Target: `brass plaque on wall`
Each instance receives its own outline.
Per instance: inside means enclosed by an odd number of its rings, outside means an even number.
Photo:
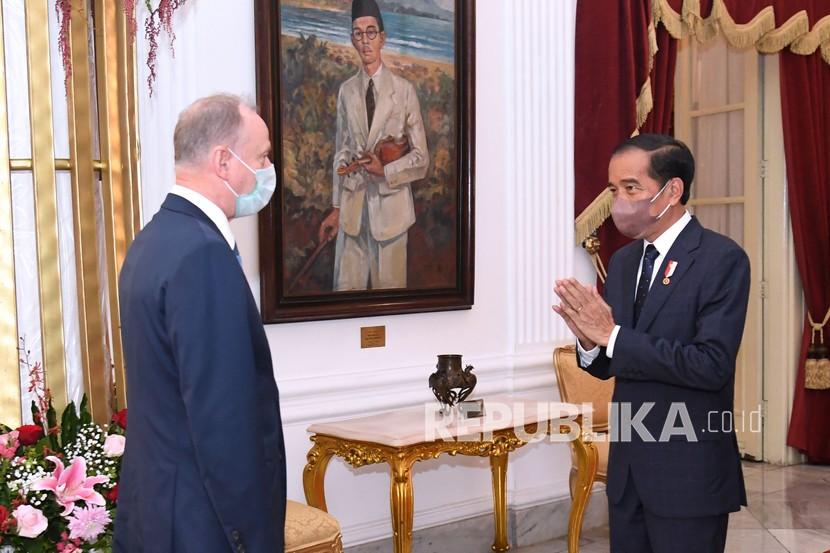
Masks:
[[[367,348],[384,347],[386,346],[385,326],[374,326],[370,327],[361,327],[361,348],[363,349]]]

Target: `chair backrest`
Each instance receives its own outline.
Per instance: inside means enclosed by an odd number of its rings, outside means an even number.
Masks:
[[[614,384],[614,379],[603,380],[596,378],[579,367],[576,359],[577,353],[574,345],[556,348],[554,352],[554,362],[559,390],[562,401],[575,404],[590,403],[594,407],[592,426],[594,431],[603,432],[608,430],[609,406],[612,399]]]

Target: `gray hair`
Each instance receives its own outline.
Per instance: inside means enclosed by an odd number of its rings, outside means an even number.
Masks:
[[[237,142],[242,125],[241,107],[245,106],[255,111],[256,110],[240,97],[232,94],[216,94],[195,101],[180,114],[174,132],[174,155],[175,163],[188,165],[200,163],[213,147],[219,145],[234,146]]]

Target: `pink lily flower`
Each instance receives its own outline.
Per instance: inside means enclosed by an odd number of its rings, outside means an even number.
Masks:
[[[65,469],[61,460],[53,456],[45,458],[55,464],[55,469],[51,476],[41,479],[33,485],[32,490],[46,490],[54,493],[57,501],[64,509],[62,516],[69,515],[75,507],[75,501],[82,500],[88,505],[97,505],[104,506],[106,502],[102,495],[93,489],[94,485],[106,482],[110,479],[106,476],[86,477],[86,462],[81,456],[73,459],[68,469]]]

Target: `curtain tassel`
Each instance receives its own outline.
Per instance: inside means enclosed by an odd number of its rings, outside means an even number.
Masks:
[[[829,308],[822,322],[817,323],[813,320],[812,316],[808,311],[808,318],[811,328],[811,343],[808,349],[807,358],[805,365],[805,388],[815,390],[825,390],[830,389],[830,359],[828,359],[828,350],[824,343],[824,338],[823,329],[830,319],[830,310]],[[815,342],[817,334],[819,338],[819,343]]]
[[[600,241],[595,230],[591,235],[582,242],[582,246],[591,257],[592,262],[596,272],[601,282],[604,284],[607,277],[607,272],[601,259],[599,254],[600,250]]]

